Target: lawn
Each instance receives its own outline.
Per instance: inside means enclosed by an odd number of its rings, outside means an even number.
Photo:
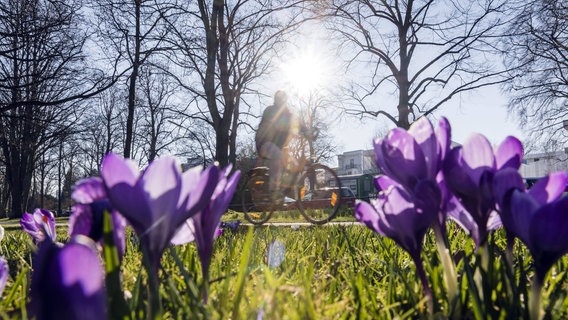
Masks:
[[[408,254],[390,240],[379,236],[362,226],[306,226],[297,228],[264,226],[254,228],[241,225],[236,231],[226,230],[216,239],[210,272],[208,305],[203,303],[202,292],[204,285],[198,256],[194,243],[169,248],[161,261],[160,282],[160,297],[164,311],[164,318],[173,319],[376,319],[409,319],[429,317],[415,267]],[[430,284],[434,293],[434,316],[460,318],[526,318],[532,262],[527,250],[518,242],[515,247],[514,268],[508,268],[504,258],[504,235],[501,229],[490,238],[490,267],[482,271],[483,281],[479,281],[479,258],[473,243],[465,233],[453,224],[449,224],[449,238],[452,257],[457,264],[459,296],[457,301],[449,301],[443,279],[443,271],[433,235],[429,233],[424,242],[422,255]],[[30,237],[21,230],[9,230],[0,244],[0,253],[9,261],[10,277],[0,303],[1,315],[5,318],[27,318],[26,305],[29,301],[30,270],[34,247]],[[144,318],[147,300],[146,281],[137,239],[133,232],[128,231],[126,254],[122,262],[122,289],[132,318]],[[568,259],[564,258],[554,266],[545,283],[543,304],[547,317],[555,319],[568,318],[567,277]],[[65,226],[57,229],[59,241],[68,241]]]

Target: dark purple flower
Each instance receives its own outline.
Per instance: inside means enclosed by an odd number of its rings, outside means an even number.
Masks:
[[[133,161],[126,159],[111,153],[104,158],[102,165],[101,173],[112,207],[119,211],[131,224],[139,236],[145,248],[148,260],[156,273],[163,252],[170,242],[176,231],[186,220],[208,205],[218,180],[219,170],[217,166],[212,166],[202,172],[201,168],[193,168],[182,174],[180,167],[174,157],[164,157],[152,162],[141,174]]]
[[[31,302],[32,310],[37,319],[106,319],[106,297],[104,285],[104,271],[93,242],[88,237],[76,236],[65,246],[61,247],[50,241],[41,242],[37,255],[33,261],[33,270],[31,286]]]
[[[423,117],[412,124],[408,131],[398,128],[392,129],[385,138],[376,140],[374,146],[377,166],[386,174],[375,179],[375,185],[378,191],[386,190],[392,185],[397,185],[406,188],[407,192],[414,193],[417,182],[426,181],[434,182],[443,196],[440,199],[437,224],[441,232],[445,232],[446,208],[447,200],[445,196],[442,176],[440,173],[443,161],[448,151],[450,144],[451,128],[446,118],[442,118],[439,122],[436,131],[428,119]]]
[[[455,209],[449,213],[455,219],[471,233],[478,247],[485,243],[488,232],[499,225],[498,217],[495,212],[496,206],[493,189],[493,176],[500,170],[507,168],[519,169],[523,155],[522,143],[514,137],[508,136],[495,151],[489,142],[483,135],[473,134],[466,141],[463,146],[454,147],[448,154],[443,167],[444,179],[447,187],[457,199],[463,208]],[[454,205],[458,205],[457,201]]]
[[[496,174],[494,183],[503,223],[507,232],[521,240],[529,249],[535,262],[535,268],[538,279],[542,282],[547,272],[558,259],[568,252],[568,242],[565,237],[568,232],[568,198],[562,196],[568,181],[568,175],[564,172],[557,172],[538,180],[535,185],[526,191],[518,173],[511,171],[506,171]]]
[[[53,214],[49,211],[44,209],[35,209],[33,214],[25,213],[21,216],[20,223],[24,231],[31,235],[35,242],[38,243],[43,241],[47,238],[54,242],[56,238],[55,221]]]
[[[436,132],[428,119],[423,117],[413,123],[408,131],[401,128],[396,128],[390,131],[388,135],[382,139],[378,139],[374,142],[374,146],[377,165],[383,172],[393,180],[410,190],[412,190],[419,180],[430,180],[435,181],[450,144],[450,126],[447,119],[443,118],[439,121],[438,128]]]
[[[371,204],[361,201],[357,202],[355,209],[355,216],[357,220],[363,223],[378,234],[391,238],[404,249],[414,258],[419,257],[423,239],[429,227],[438,215],[439,205],[441,198],[440,190],[434,182],[425,180],[418,183],[415,188],[415,192],[409,193],[406,189],[396,185],[392,185],[386,190],[380,193],[377,200],[371,200]]]
[[[239,170],[229,176],[232,166],[228,166],[220,173],[210,204],[186,222],[178,231],[171,243],[182,244],[195,240],[202,265],[203,275],[207,277],[213,249],[213,243],[220,224],[220,220],[222,216],[226,211],[236,189],[240,175]]]
[[[101,179],[96,177],[80,180],[75,186],[71,196],[75,203],[73,207],[73,212],[69,220],[69,236],[81,234],[89,237],[96,242],[101,242],[103,233],[103,215],[105,211],[111,213],[113,228],[114,243],[118,250],[120,256],[124,255],[125,247],[125,232],[126,220],[115,210],[111,206],[107,196]]]
[[[7,282],[9,273],[8,266],[7,262],[4,257],[0,257],[0,298]]]
[[[433,296],[427,280],[420,254],[424,237],[428,229],[438,216],[442,194],[436,183],[430,180],[421,180],[416,185],[412,194],[399,185],[391,185],[388,189],[381,192],[377,200],[371,200],[371,204],[363,201],[357,201],[355,208],[355,218],[377,233],[392,239],[405,250],[409,253],[416,266],[417,273],[423,286],[424,293],[428,299],[429,310],[433,309]]]
[[[221,222],[221,228],[230,230],[232,232],[237,232],[238,228],[241,223],[240,219],[235,221],[233,221]]]

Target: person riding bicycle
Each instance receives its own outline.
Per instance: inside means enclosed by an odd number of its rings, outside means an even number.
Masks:
[[[271,195],[277,199],[281,196],[278,192],[282,173],[288,161],[288,152],[283,150],[287,147],[291,137],[299,133],[304,133],[308,131],[295,116],[288,107],[287,102],[287,95],[284,91],[280,90],[274,94],[274,103],[266,108],[263,113],[255,138],[257,153],[269,169],[269,191]]]

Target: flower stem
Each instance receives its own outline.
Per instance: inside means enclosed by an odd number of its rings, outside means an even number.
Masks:
[[[543,313],[541,306],[542,292],[543,283],[545,278],[538,275],[536,275],[533,280],[531,288],[531,294],[529,298],[529,304],[530,320],[541,320]]]
[[[436,237],[436,242],[438,250],[444,270],[444,279],[446,286],[449,303],[451,307],[458,296],[457,278],[457,274],[454,262],[451,257],[445,241],[441,231],[439,228],[434,228],[434,232]]]
[[[208,304],[208,300],[209,282],[209,276],[208,272],[204,272],[203,275],[203,302],[206,306]]]
[[[431,320],[433,317],[434,308],[433,301],[434,301],[433,294],[429,286],[428,282],[422,261],[419,254],[412,257],[416,266],[417,272],[421,282],[423,289],[424,295],[426,296],[428,309],[430,318]]]
[[[148,310],[148,314],[147,319],[151,319],[154,320],[162,318],[162,310],[160,297],[159,290],[159,281],[158,277],[159,263],[157,264],[153,263],[149,257],[148,250],[146,250],[145,245],[142,245],[143,255],[143,262],[147,272],[148,276],[149,291],[148,293],[149,299]]]

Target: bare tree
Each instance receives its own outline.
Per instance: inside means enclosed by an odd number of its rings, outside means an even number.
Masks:
[[[347,114],[384,116],[398,126],[406,128],[418,117],[432,113],[445,103],[462,92],[502,82],[508,79],[504,70],[491,55],[493,48],[491,42],[504,23],[505,0],[444,0],[440,1],[422,0],[394,1],[378,0],[355,1],[351,0],[318,1],[318,13],[326,15],[327,26],[338,36],[338,40],[348,57],[348,68],[357,74],[357,79],[345,88],[355,104],[346,107]]]
[[[529,140],[542,151],[546,148],[552,147],[556,150],[568,140],[568,135],[565,129],[564,121],[568,120],[568,6],[565,1],[547,0],[540,0],[528,2],[517,2],[517,13],[509,29],[510,33],[507,38],[504,54],[507,67],[511,70],[513,81],[504,87],[505,92],[511,94],[508,107],[511,112],[516,114],[529,135]],[[551,146],[551,142],[557,145]]]
[[[6,176],[11,194],[11,215],[18,218],[26,209],[34,171],[38,158],[49,149],[54,147],[61,137],[70,134],[75,118],[76,105],[69,102],[76,100],[90,90],[89,69],[85,65],[85,58],[82,52],[87,36],[80,29],[79,3],[71,1],[17,0],[2,0],[0,4],[0,29],[3,33],[0,39],[0,103],[2,110],[0,117],[0,143],[6,167]]]
[[[118,60],[124,72],[128,71],[128,98],[124,145],[123,153],[125,157],[131,157],[135,129],[134,127],[139,71],[151,56],[168,51],[171,48],[165,47],[165,39],[169,31],[165,20],[168,16],[172,5],[169,1],[143,0],[100,0],[92,7],[98,18],[97,22],[99,35],[105,45],[104,49],[109,61]]]
[[[81,121],[79,125],[82,129],[77,135],[82,142],[78,147],[82,150],[78,155],[78,166],[83,172],[84,176],[94,175],[98,175],[100,165],[104,156],[111,151],[117,151],[121,147],[124,135],[121,129],[123,126],[123,119],[119,117],[126,109],[126,101],[127,91],[120,86],[114,86],[91,100],[89,106],[81,116]]]
[[[173,111],[176,107],[174,100],[174,94],[177,87],[161,70],[148,65],[141,68],[140,77],[140,84],[139,107],[141,110],[141,124],[138,132],[139,136],[138,140],[144,150],[145,156],[148,162],[153,161],[162,151],[167,150],[174,145],[178,138],[176,134],[178,129],[170,123],[175,120]]]
[[[296,27],[300,16],[287,12],[303,1],[279,1],[241,0],[230,2],[222,0],[197,0],[197,7],[180,8],[180,14],[186,18],[180,19],[174,29],[176,36],[175,42],[180,53],[173,62],[183,69],[195,72],[196,78],[178,76],[179,83],[196,98],[195,103],[190,107],[198,109],[184,112],[186,116],[207,123],[215,133],[215,160],[222,165],[235,162],[237,153],[237,133],[239,126],[247,124],[241,116],[247,112],[241,109],[246,106],[245,97],[253,92],[253,83],[269,69],[271,58],[283,43],[285,33]]]
[[[317,163],[329,161],[336,157],[337,148],[330,133],[330,126],[338,119],[331,116],[338,113],[331,112],[336,106],[334,101],[328,99],[329,95],[325,95],[319,91],[313,91],[304,98],[298,99],[298,104],[296,108],[298,117],[302,126],[307,132],[299,135],[292,143],[292,150],[293,156],[300,157],[300,149],[305,146],[308,153],[306,156],[312,159]]]

